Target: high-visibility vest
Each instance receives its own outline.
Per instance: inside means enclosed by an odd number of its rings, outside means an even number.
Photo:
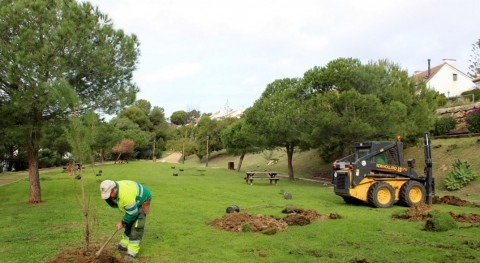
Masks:
[[[127,180],[123,180],[119,181],[115,181],[117,191],[116,204],[111,203],[107,201],[111,207],[118,207],[120,211],[124,212],[125,214],[122,221],[123,221],[127,224],[132,222],[136,219],[138,215],[139,209],[144,202],[151,199],[151,194],[150,190],[141,184],[133,181]]]

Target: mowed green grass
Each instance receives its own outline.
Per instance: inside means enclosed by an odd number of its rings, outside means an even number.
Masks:
[[[122,217],[122,213],[109,207],[99,196],[99,181],[106,179],[119,180],[128,179],[141,182],[151,189],[153,196],[151,212],[147,220],[146,230],[140,252],[142,262],[349,262],[364,259],[371,262],[480,262],[480,227],[464,225],[460,228],[444,232],[431,232],[423,231],[424,222],[414,222],[392,219],[391,215],[407,211],[405,207],[397,206],[387,209],[376,209],[366,206],[347,206],[341,198],[335,195],[329,185],[298,180],[291,182],[283,177],[277,186],[270,185],[266,179],[248,186],[243,179],[244,174],[222,168],[212,168],[155,162],[138,161],[127,164],[87,167],[84,174],[87,199],[90,206],[91,232],[91,243],[102,244],[113,233],[115,225]],[[81,193],[80,181],[60,171],[41,174],[42,203],[35,205],[28,204],[29,183],[27,179],[0,187],[1,202],[0,233],[2,244],[0,248],[0,262],[45,262],[55,257],[60,251],[83,247],[85,236],[84,218],[81,211],[80,199]],[[321,214],[337,213],[344,218],[311,223],[305,226],[289,226],[287,231],[271,235],[256,233],[235,233],[219,230],[207,224],[225,215],[227,207],[234,204],[239,206],[242,212],[284,217],[280,210],[290,205],[306,209],[314,209]],[[456,213],[480,213],[479,208],[436,205],[432,208],[445,212],[452,211]],[[293,197],[290,201],[283,198],[282,192],[290,192]],[[118,241],[122,234],[118,233],[112,241],[112,245]],[[100,178],[94,175],[100,168],[104,172]]]

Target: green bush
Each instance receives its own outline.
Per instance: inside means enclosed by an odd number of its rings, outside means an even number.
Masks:
[[[442,232],[457,228],[458,226],[455,220],[447,213],[443,213],[439,211],[434,210],[429,213],[430,217],[426,222],[424,230],[429,231]]]
[[[46,168],[55,166],[59,161],[59,159],[55,152],[49,149],[43,149],[39,151],[38,162],[39,168]]]
[[[453,171],[448,173],[445,179],[445,185],[448,190],[453,191],[458,190],[462,188],[477,177],[476,173],[472,170],[470,166],[467,162],[463,162],[457,159],[453,165]]]
[[[468,130],[472,133],[480,133],[480,108],[479,108],[468,111],[467,114],[466,118],[467,126]]]
[[[443,117],[445,118],[440,118],[435,121],[433,134],[436,136],[443,135],[447,134],[450,130],[454,129],[456,124],[455,119],[452,117]]]
[[[438,107],[444,107],[446,105],[447,101],[447,99],[445,95],[443,94],[438,94],[436,98],[436,102]]]

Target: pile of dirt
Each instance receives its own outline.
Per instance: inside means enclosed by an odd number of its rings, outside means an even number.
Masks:
[[[429,220],[431,216],[430,214],[431,210],[431,207],[424,203],[420,203],[422,204],[417,204],[409,208],[405,213],[401,214],[393,215],[392,217],[401,219],[405,219],[413,221],[418,221]],[[462,213],[460,214],[454,214],[453,212],[449,212],[449,214],[456,222],[465,223],[476,224],[480,223],[480,215],[471,213],[469,214]],[[459,203],[458,200],[463,201],[463,200],[456,198],[448,197],[443,199],[437,199],[444,204],[449,204],[450,201],[457,203]]]
[[[309,224],[310,222],[319,221],[323,221],[329,219],[336,219],[340,217],[336,214],[322,215],[312,209],[306,210],[299,208],[292,207],[288,207],[283,210],[282,209],[282,213],[288,214],[283,220],[289,225],[297,225],[301,226]]]
[[[49,263],[63,263],[67,262],[78,263],[126,263],[129,261],[124,260],[121,256],[117,256],[111,249],[105,248],[97,259],[94,254],[100,249],[100,245],[90,245],[88,250],[86,251],[82,248],[71,249],[62,251],[53,259],[46,262]]]
[[[432,202],[434,204],[445,204],[459,206],[465,206],[469,204],[468,202],[459,198],[455,196],[447,196],[449,195],[441,197],[435,196],[433,197]]]
[[[307,210],[296,208],[288,208],[287,212],[285,209],[281,212],[289,214],[285,218],[281,219],[275,218],[273,216],[259,215],[254,215],[246,213],[230,213],[225,215],[221,218],[215,220],[209,223],[209,225],[221,230],[224,230],[234,232],[260,232],[266,234],[274,234],[278,231],[285,231],[288,227],[288,225],[298,225],[303,226],[315,221],[321,221],[329,219],[337,219],[341,217],[338,214],[322,215],[313,210]]]
[[[394,215],[392,216],[395,218],[403,219],[407,219],[413,221],[421,221],[427,219],[429,216],[429,212],[431,211],[431,207],[424,203],[419,203],[421,204],[416,204],[410,207],[404,214]]]
[[[240,232],[245,231],[245,226],[250,224],[252,232],[261,232],[265,231],[269,229],[274,229],[278,230],[283,231],[287,229],[287,223],[282,220],[277,219],[270,216],[260,215],[254,215],[246,213],[230,213],[225,215],[221,218],[213,221],[208,224],[217,228],[217,229],[229,231],[234,232]]]

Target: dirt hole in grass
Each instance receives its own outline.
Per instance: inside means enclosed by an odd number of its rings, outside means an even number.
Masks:
[[[432,217],[432,213],[437,211],[432,211],[432,207],[424,203],[420,203],[411,207],[403,213],[396,214],[392,215],[393,218],[404,219],[415,221],[431,221]],[[466,213],[456,214],[450,211],[448,213],[453,220],[457,222],[463,223],[467,223],[471,224],[476,225],[480,224],[480,214]],[[446,204],[458,206],[465,206],[470,204],[466,201],[454,196],[445,196],[441,198],[435,197],[432,201],[433,204]]]
[[[469,204],[470,203],[465,200],[461,199],[455,196],[450,196],[446,195],[448,196],[439,197],[437,196],[433,197],[432,202],[434,204],[445,204],[459,206],[465,206]]]
[[[276,218],[272,216],[264,215],[255,215],[247,213],[230,213],[225,215],[221,218],[215,220],[209,223],[209,225],[221,230],[236,232],[258,232],[269,235],[273,235],[279,231],[285,231],[289,225],[296,225],[303,226],[315,221],[323,221],[329,219],[338,219],[342,217],[337,214],[322,215],[312,209],[306,210],[299,208],[290,207],[283,210],[282,212],[288,215],[284,218]]]
[[[88,250],[84,252],[84,248],[72,248],[61,251],[55,258],[45,261],[48,263],[63,263],[67,262],[76,263],[125,263],[130,262],[123,259],[124,255],[114,251],[110,248],[108,246],[104,248],[98,258],[95,257],[95,253],[100,249],[101,245],[95,244],[90,245]],[[147,262],[140,257],[136,262]]]
[[[449,212],[450,215],[455,221],[463,223],[480,224],[480,215],[471,213],[467,214],[468,213],[454,214],[453,212]]]

